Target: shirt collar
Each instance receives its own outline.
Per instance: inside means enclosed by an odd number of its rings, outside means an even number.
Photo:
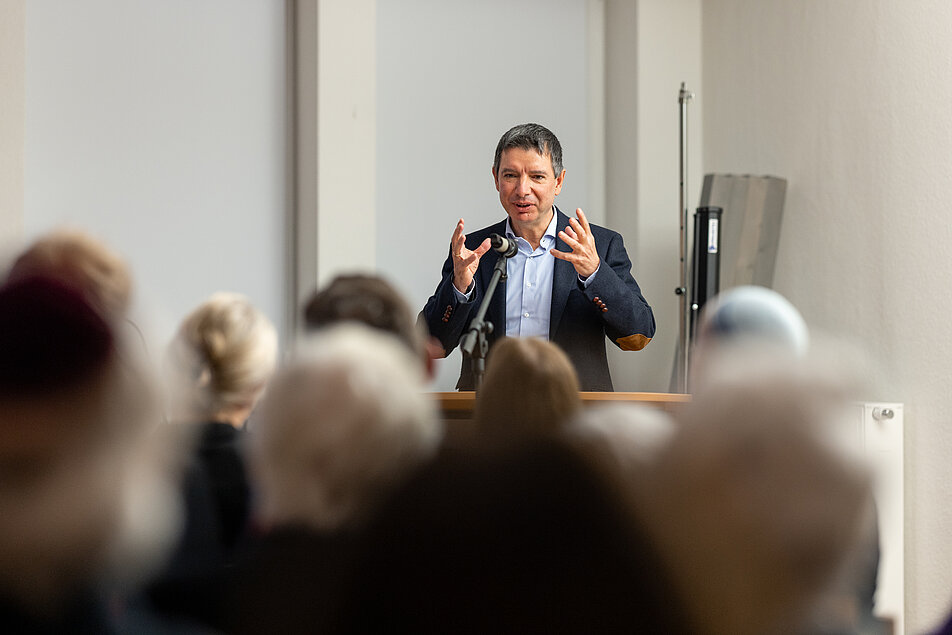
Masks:
[[[550,222],[547,227],[542,240],[544,242],[554,242],[556,236],[557,220],[558,212],[554,204],[552,208],[553,213]],[[505,233],[508,238],[519,238],[514,233],[511,226],[511,221],[507,216],[505,228]]]

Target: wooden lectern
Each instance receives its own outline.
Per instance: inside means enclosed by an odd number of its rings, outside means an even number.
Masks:
[[[437,392],[431,393],[436,401],[443,419],[447,424],[447,434],[456,437],[469,434],[471,430],[475,401],[475,391],[461,391],[457,392]],[[690,395],[677,393],[615,392],[579,392],[584,407],[588,406],[624,402],[632,403],[661,409],[670,412],[676,409],[679,405],[690,401]]]

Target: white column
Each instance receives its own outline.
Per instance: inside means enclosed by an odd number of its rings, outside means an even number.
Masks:
[[[300,303],[317,286],[324,283],[341,271],[373,270],[376,238],[375,206],[376,104],[376,4],[375,0],[299,0],[295,3],[297,144],[297,294]]]

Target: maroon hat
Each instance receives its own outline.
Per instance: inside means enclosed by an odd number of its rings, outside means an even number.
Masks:
[[[109,324],[86,300],[78,290],[59,279],[45,276],[30,276],[3,284],[0,288],[0,394],[10,396],[33,396],[67,388],[78,383],[102,367],[112,350],[114,338]]]

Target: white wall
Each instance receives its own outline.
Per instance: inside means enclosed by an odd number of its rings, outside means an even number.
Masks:
[[[83,2],[32,0],[26,4],[26,101],[23,226],[26,239],[64,222],[93,232],[123,253],[131,263],[138,286],[141,313],[159,339],[164,339],[187,311],[217,289],[244,292],[281,327],[284,323],[284,227],[286,212],[286,147],[285,11],[283,2],[214,0],[88,0]]]
[[[0,113],[0,250],[5,253],[13,249],[20,237],[22,229],[23,185],[23,154],[25,105],[24,82],[25,50],[25,11],[24,0],[11,0],[0,4],[0,102],[2,106]]]
[[[23,208],[23,125],[25,102],[23,74],[25,65],[24,34],[25,9],[23,0],[12,1],[0,3],[0,113],[4,113],[0,120],[0,250],[7,252],[15,246],[22,230]]]
[[[647,352],[625,356],[617,373],[619,389],[664,390],[673,352],[664,304],[673,305],[673,266],[664,240],[675,246],[676,227],[660,240],[653,226],[640,230],[641,220],[656,218],[654,199],[675,196],[674,184],[656,180],[647,161],[633,179],[636,152],[617,143],[606,153],[611,138],[639,129],[649,147],[665,146],[662,155],[675,152],[673,109],[657,87],[673,88],[684,76],[681,59],[697,58],[692,49],[666,44],[664,25],[670,18],[681,35],[683,9],[697,2],[643,2],[639,20],[646,42],[631,65],[605,69],[604,27],[615,28],[616,38],[631,39],[604,14],[632,4],[613,0],[453,3],[430,1],[365,0],[358,6],[365,20],[351,20],[334,2],[300,4],[320,6],[322,37],[315,126],[324,127],[310,197],[323,197],[317,227],[307,227],[312,243],[307,274],[323,280],[354,262],[338,256],[366,253],[362,261],[390,276],[420,306],[433,289],[454,219],[464,215],[474,228],[502,217],[488,169],[496,139],[513,122],[536,120],[551,126],[563,140],[568,176],[559,204],[569,212],[583,206],[591,218],[626,233],[638,277],[660,315],[659,339]],[[12,123],[8,159],[24,163],[25,194],[17,192],[16,169],[5,170],[4,196],[25,200],[22,213],[5,213],[10,231],[26,239],[59,223],[78,224],[117,246],[132,263],[144,309],[164,336],[188,309],[218,287],[245,291],[282,326],[287,320],[284,227],[287,204],[284,6],[280,3],[207,1],[202,3],[95,0],[80,5],[56,0],[35,0],[26,12],[26,46],[4,40],[30,62],[17,78],[16,55],[7,58],[14,73],[4,93],[10,105],[25,83],[26,124]],[[652,59],[674,60],[641,86],[635,107],[605,104],[606,95],[652,68]],[[377,159],[341,161],[356,144],[331,142],[346,131],[348,115],[359,128],[361,148],[378,125]],[[375,61],[338,53],[350,40],[375,53]],[[453,386],[458,360],[446,361],[438,388]],[[423,247],[411,256],[394,247],[412,242]],[[605,118],[614,112],[617,128],[605,135]],[[657,171],[676,171],[674,162],[657,160]],[[545,38],[526,38],[526,23]],[[614,202],[606,204],[606,185],[614,191]],[[350,94],[358,107],[344,112]],[[685,39],[696,43],[690,22]]]
[[[604,210],[589,208],[588,164],[591,151],[588,126],[593,103],[601,109],[601,97],[588,92],[589,31],[587,27],[590,8],[587,0],[488,0],[462,3],[437,0],[377,0],[377,267],[420,309],[436,287],[456,220],[464,217],[467,228],[476,229],[506,217],[493,185],[491,170],[495,146],[504,131],[516,124],[534,120],[552,129],[561,141],[567,174],[565,185],[556,203],[569,213],[582,206],[598,223],[604,220]],[[459,351],[440,363],[434,389],[453,390],[459,373]]]
[[[318,148],[318,262],[319,284],[327,284],[337,271],[365,267],[375,268],[374,246],[377,242],[376,224],[377,208],[377,178],[375,154],[378,141],[376,107],[376,0],[320,1],[318,22],[318,95],[319,105]]]
[[[952,395],[947,386],[952,373],[952,339],[947,335],[952,299],[945,291],[952,276],[952,225],[947,219],[952,180],[952,39],[952,4],[941,0],[775,1],[768,6],[752,0],[708,0],[703,3],[704,69],[704,171],[779,175],[789,180],[775,281],[776,288],[798,306],[812,329],[852,339],[870,354],[869,378],[877,387],[871,399],[904,402],[906,429],[906,613],[908,633],[929,630],[952,606],[952,460]]]

